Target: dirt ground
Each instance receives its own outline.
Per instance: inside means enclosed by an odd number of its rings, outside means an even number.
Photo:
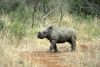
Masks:
[[[83,41],[77,41],[77,47],[75,52],[71,52],[70,49],[70,45],[68,43],[62,44],[57,44],[59,52],[55,53],[48,53],[47,51],[49,47],[50,44],[47,43],[50,43],[45,41],[44,42],[42,41],[39,41],[38,44],[37,42],[35,46],[33,45],[30,46],[30,48],[26,46],[27,47],[23,48],[27,50],[23,50],[20,55],[21,55],[22,58],[27,60],[31,60],[32,63],[35,63],[39,65],[38,67],[100,67],[100,39],[96,40],[95,40],[91,42],[85,42],[87,41],[81,42]],[[49,45],[43,45],[43,44],[47,44]],[[41,44],[41,46],[37,46],[39,45]],[[31,67],[35,67],[34,65]],[[69,45],[64,45],[67,44]],[[29,47],[29,44],[28,45]]]

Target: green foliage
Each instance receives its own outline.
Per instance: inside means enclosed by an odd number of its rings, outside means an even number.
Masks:
[[[3,21],[1,19],[0,21],[0,31],[4,29],[5,25]]]
[[[79,15],[84,15],[82,14],[86,15],[99,16],[100,18],[100,0],[22,0],[24,1],[18,0],[7,0],[9,1],[5,1],[1,3],[0,4],[0,12],[4,13],[3,12],[9,13],[7,12],[10,12],[15,11],[20,8],[22,8],[19,10],[23,10],[26,6],[29,8],[32,8],[28,10],[31,10],[29,11],[34,10],[35,7],[36,12],[40,12],[44,14],[42,15],[44,15],[53,10],[57,13],[59,14],[60,12],[58,11],[63,10],[61,11],[66,12],[67,9],[70,13],[73,13]],[[28,6],[29,4],[31,7]]]
[[[9,32],[10,30],[11,34],[15,35],[18,39],[20,39],[26,35],[26,29],[24,25],[22,23],[18,22],[15,22],[11,23],[9,27]]]
[[[98,16],[100,17],[100,1],[98,0],[91,0],[93,1],[89,0],[68,0],[70,7],[69,13],[70,12],[71,13],[75,13],[79,15],[79,14],[90,15],[95,16],[93,15]]]
[[[7,12],[8,9],[6,4],[4,3],[2,4],[0,4],[0,13]]]
[[[3,0],[5,1],[0,1],[0,13],[2,14],[3,13],[7,13],[5,14],[11,13],[11,12],[16,10],[18,7],[22,7],[23,5],[22,1],[16,0]]]
[[[12,12],[11,11],[10,17],[11,15],[11,21],[14,22],[19,22],[23,24],[23,25],[27,27],[31,27],[32,19],[32,11],[27,8],[26,9],[22,8],[18,8],[16,11]]]
[[[15,21],[20,21],[24,18],[26,14],[25,15],[24,9],[20,8],[17,9],[17,10],[11,13],[11,19]]]

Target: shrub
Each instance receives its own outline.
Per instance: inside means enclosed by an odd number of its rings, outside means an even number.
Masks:
[[[12,34],[18,38],[18,39],[22,39],[26,34],[26,30],[24,25],[22,23],[18,22],[13,22],[15,23],[11,23],[9,27],[9,29],[11,33]]]
[[[100,17],[100,1],[98,0],[68,0],[70,7],[69,13],[70,12],[71,13],[82,14],[87,15],[91,15],[95,16],[95,15]]]
[[[3,30],[5,25],[3,21],[1,19],[0,21],[0,31]]]

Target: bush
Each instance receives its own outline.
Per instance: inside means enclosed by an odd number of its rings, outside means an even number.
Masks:
[[[17,8],[23,6],[21,5],[22,3],[21,2],[23,1],[15,0],[5,0],[7,1],[3,0],[5,1],[0,1],[0,12],[1,14],[4,13],[8,14],[9,13],[16,10]]]
[[[26,30],[24,25],[22,23],[18,22],[13,22],[15,23],[11,23],[9,27],[9,29],[11,33],[12,34],[18,38],[18,39],[22,39],[26,34]]]
[[[89,0],[68,0],[70,7],[69,13],[70,12],[71,13],[82,14],[87,15],[91,15],[95,16],[95,15],[100,17],[100,1],[98,0],[91,0],[93,1]]]
[[[0,21],[0,31],[3,30],[5,25],[3,21],[1,19]]]

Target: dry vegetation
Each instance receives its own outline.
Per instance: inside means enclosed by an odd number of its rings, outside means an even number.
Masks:
[[[100,67],[100,22],[100,1],[98,0],[21,0],[0,0],[0,67]],[[59,52],[57,53],[47,53],[48,47],[49,49],[50,44],[47,39],[41,40],[36,37],[38,31],[49,25],[58,26],[72,27],[77,30],[78,35],[77,38],[77,45],[76,50],[75,52],[71,52],[70,49],[70,43],[58,44],[57,45]]]
[[[37,34],[35,33],[41,28],[43,28],[43,27],[40,23],[40,28],[39,27],[34,27],[35,30],[29,29],[25,30],[29,33],[26,33],[28,34],[21,39],[19,37],[19,39],[9,32],[9,30],[6,30],[6,32],[1,31],[0,36],[0,67],[100,67],[100,33],[100,19],[96,18],[90,19],[89,21],[85,19],[79,19],[75,17],[68,14],[69,15],[64,16],[60,24],[62,26],[70,26],[76,29],[78,33],[77,46],[77,50],[74,52],[70,52],[70,45],[68,43],[62,44],[58,44],[59,53],[49,53],[45,52],[48,50],[50,44],[49,43],[46,39],[42,40],[37,39],[36,36]],[[49,25],[48,24],[56,26],[60,25],[56,22],[59,22],[59,17],[53,17],[45,20],[45,26]],[[6,25],[8,25],[8,27],[11,23],[10,17],[8,16],[1,16],[1,19],[5,21]],[[34,36],[32,35],[30,34],[34,34]],[[27,36],[27,35],[31,35],[29,36]],[[90,23],[87,23],[88,22]]]

